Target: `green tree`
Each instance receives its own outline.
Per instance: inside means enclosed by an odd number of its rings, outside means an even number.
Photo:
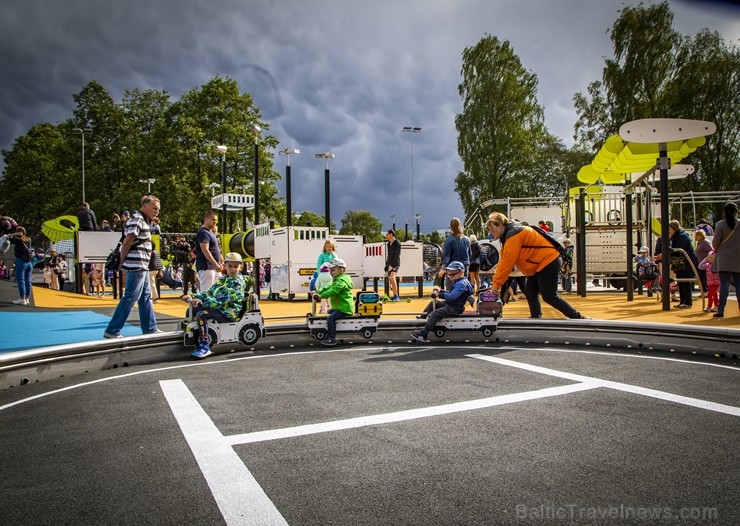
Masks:
[[[382,224],[379,219],[374,216],[368,211],[350,211],[346,212],[341,222],[340,234],[349,235],[363,235],[366,243],[383,241],[384,237],[382,231]]]
[[[10,151],[3,151],[6,164],[3,178],[0,182],[0,207],[4,214],[10,215],[29,224],[39,224],[44,221],[70,212],[68,208],[74,193],[78,203],[81,199],[81,177],[79,164],[73,164],[74,157],[71,151],[68,138],[63,135],[60,127],[43,122],[32,127],[27,134],[18,138]]]
[[[672,86],[672,103],[674,114],[682,117],[715,122],[718,131],[708,139],[707,145],[698,149],[690,156],[696,169],[694,176],[687,178],[676,185],[686,191],[707,191],[740,187],[740,89],[740,49],[736,46],[729,46],[718,33],[703,29],[692,39],[685,39],[678,61],[678,71],[675,82]],[[715,214],[721,215],[721,204],[714,207]]]
[[[537,87],[536,75],[526,70],[508,42],[492,36],[485,36],[474,46],[463,51],[462,82],[458,88],[463,104],[463,111],[456,116],[455,123],[458,134],[458,151],[465,169],[456,178],[456,191],[460,196],[466,215],[470,214],[483,198],[531,195],[529,184],[537,178],[534,153],[536,146],[542,142],[544,133],[543,112],[536,99]]]
[[[325,226],[325,216],[316,213],[311,211],[303,211],[293,223],[296,226]],[[329,232],[332,233],[337,231],[336,226],[333,221],[330,221],[330,227]]]
[[[637,119],[671,115],[669,101],[671,84],[676,76],[676,59],[681,41],[680,35],[672,29],[673,15],[666,1],[648,6],[641,5],[624,7],[610,32],[614,53],[614,59],[606,59],[601,81],[592,82],[588,87],[588,96],[579,93],[574,96],[574,104],[579,117],[575,127],[575,139],[585,149],[598,150],[607,138],[616,133],[622,124]]]

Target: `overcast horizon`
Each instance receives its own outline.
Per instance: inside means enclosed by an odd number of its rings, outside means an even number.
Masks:
[[[291,156],[293,212],[311,210],[323,216],[323,159],[314,158],[315,153],[332,151],[332,219],[338,227],[346,210],[369,210],[389,229],[393,213],[400,229],[407,215],[413,230],[411,149],[413,140],[413,209],[421,215],[421,232],[446,229],[451,217],[465,218],[453,181],[463,165],[458,155],[454,116],[462,110],[458,91],[462,52],[488,34],[509,41],[526,69],[538,76],[538,102],[544,107],[546,128],[570,147],[576,118],[572,97],[600,78],[605,59],[613,56],[608,33],[624,4],[637,5],[634,1],[546,0],[392,0],[257,1],[219,0],[209,3],[182,0],[176,4],[160,0],[117,2],[85,0],[19,2],[11,0],[0,23],[0,44],[6,73],[0,81],[1,149],[7,150],[36,123],[58,123],[71,117],[75,106],[72,96],[94,79],[120,104],[125,89],[166,90],[174,99],[220,75],[237,80],[242,93],[250,93],[280,145],[275,152],[274,169],[284,176],[285,158],[276,154],[281,148],[299,148],[302,154]],[[675,31],[690,37],[704,27],[720,32],[728,43],[740,42],[740,7],[730,2],[671,0]],[[421,127],[421,133],[402,133],[403,126]],[[283,180],[277,185],[284,198]]]

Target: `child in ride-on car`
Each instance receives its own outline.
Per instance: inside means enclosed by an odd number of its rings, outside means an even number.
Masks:
[[[247,291],[252,281],[241,274],[242,264],[242,259],[240,255],[232,252],[227,254],[224,259],[224,265],[226,269],[226,275],[221,276],[218,280],[209,290],[192,294],[184,294],[180,299],[191,304],[198,325],[199,333],[198,346],[191,356],[197,359],[202,359],[212,354],[208,341],[207,319],[228,322],[238,321],[241,308]]]
[[[354,305],[352,292],[353,284],[351,278],[345,273],[346,269],[346,263],[341,258],[333,258],[329,264],[329,273],[333,279],[332,284],[313,293],[314,299],[318,300],[322,298],[330,299],[331,305],[327,319],[327,337],[320,342],[324,345],[331,346],[336,345],[336,323],[338,319],[345,318],[353,315],[354,309]]]

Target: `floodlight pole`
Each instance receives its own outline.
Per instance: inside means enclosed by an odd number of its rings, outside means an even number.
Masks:
[[[82,163],[81,167],[82,171],[82,202],[86,202],[85,179],[85,136],[93,133],[92,128],[87,127],[85,128],[73,128],[72,132],[81,136],[82,142]]]
[[[331,234],[330,205],[330,180],[329,159],[335,158],[334,154],[330,152],[320,153],[315,154],[315,158],[321,158],[325,159],[326,163],[325,174],[325,226],[329,229],[329,233]]]
[[[292,226],[291,180],[291,176],[290,155],[295,154],[300,154],[300,150],[285,148],[278,153],[281,155],[285,155],[287,160],[286,167],[286,226],[288,227]]]
[[[402,132],[412,133],[411,140],[411,207],[412,217],[416,217],[415,206],[414,178],[414,134],[422,132],[422,127],[406,126],[402,128]]]

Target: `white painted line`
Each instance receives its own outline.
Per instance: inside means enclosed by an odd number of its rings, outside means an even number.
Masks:
[[[182,381],[178,380],[160,381],[160,386],[206,480],[226,523],[230,526],[247,525],[288,525],[285,520],[242,461]]]
[[[229,444],[234,445],[297,437],[307,435],[411,420],[467,411],[568,394],[596,388],[601,385],[591,382],[584,382],[570,385],[480,399],[443,405],[376,415],[366,416],[335,421],[234,435],[225,437]]]
[[[603,387],[630,393],[637,394],[680,404],[735,416],[740,416],[740,408],[736,407],[688,397],[642,387],[569,373],[532,365],[485,355],[474,354],[466,356],[498,364],[521,369],[540,374],[548,375],[580,382],[587,382]]]

